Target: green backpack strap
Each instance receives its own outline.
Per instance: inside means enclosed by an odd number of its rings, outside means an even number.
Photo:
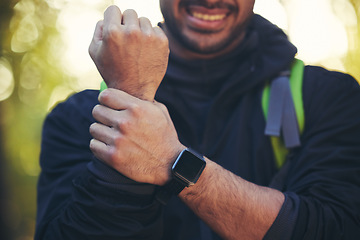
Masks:
[[[107,86],[105,82],[106,81],[102,81],[100,84],[100,92],[104,91],[103,90],[107,89]]]
[[[304,64],[302,60],[295,59],[291,67],[291,73],[289,79],[290,89],[294,105],[300,135],[304,129],[305,120],[303,104],[302,95],[303,74],[304,70]],[[270,136],[277,167],[280,168],[285,163],[286,157],[289,151],[285,146],[284,142],[281,137],[274,136]],[[268,116],[269,101],[270,99],[270,84],[267,84],[264,89],[262,97],[262,106],[265,118],[266,120]]]

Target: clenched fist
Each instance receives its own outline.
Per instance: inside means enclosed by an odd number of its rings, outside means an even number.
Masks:
[[[163,78],[167,68],[169,52],[168,40],[164,32],[158,27],[153,27],[147,18],[138,18],[137,13],[133,10],[127,10],[122,13],[118,7],[114,6],[110,6],[104,13],[104,20],[98,22],[92,41],[89,48],[89,53],[108,87],[122,90],[136,97],[146,100],[153,100],[157,89]]]

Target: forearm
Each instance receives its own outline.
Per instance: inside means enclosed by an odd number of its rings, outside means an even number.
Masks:
[[[219,235],[225,239],[239,239],[239,235],[243,239],[262,239],[274,221],[278,214],[284,201],[284,195],[279,191],[253,184],[230,172],[213,162],[207,159],[207,165],[199,180],[195,185],[185,189],[180,193],[179,197],[202,219]]]

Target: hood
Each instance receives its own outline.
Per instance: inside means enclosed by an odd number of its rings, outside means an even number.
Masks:
[[[221,95],[236,87],[240,92],[247,91],[257,85],[273,78],[281,71],[288,68],[296,54],[297,50],[288,40],[287,36],[282,30],[259,15],[255,14],[249,26],[247,34],[241,45],[229,54],[214,59],[206,60],[188,60],[182,59],[170,52],[169,63],[166,76],[170,78],[173,84],[186,85],[191,87],[199,93]]]

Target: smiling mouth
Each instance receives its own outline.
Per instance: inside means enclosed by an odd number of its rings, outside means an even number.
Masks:
[[[194,17],[201,20],[206,21],[220,21],[226,18],[227,14],[206,14],[198,12],[190,12],[189,14]]]
[[[199,20],[204,21],[214,22],[217,21],[221,21],[228,17],[231,13],[236,12],[237,7],[233,5],[227,3],[221,2],[210,3],[204,0],[183,0],[180,2],[180,6],[184,8],[187,13],[188,14],[193,17]]]

